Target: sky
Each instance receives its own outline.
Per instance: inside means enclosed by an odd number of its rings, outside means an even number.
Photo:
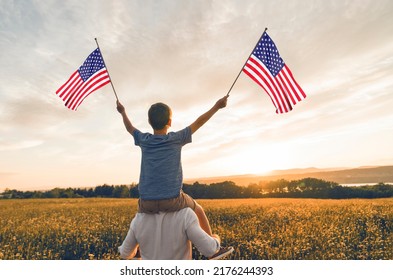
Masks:
[[[129,184],[138,182],[141,154],[124,128],[120,114],[116,110],[116,99],[109,84],[87,97],[76,112],[66,108],[55,93],[96,47],[94,37],[98,41],[117,93],[134,125],[143,132],[153,132],[147,121],[147,111],[152,103],[164,102],[173,109],[172,131],[177,131],[189,125],[200,115],[211,108],[217,100],[226,94],[266,26],[283,59],[308,97],[296,105],[292,112],[276,115],[275,108],[267,94],[245,74],[241,74],[230,94],[227,107],[221,110],[193,136],[193,141],[182,149],[182,159],[184,178],[195,178],[247,174],[263,174],[271,170],[309,167],[324,168],[393,165],[393,112],[393,2],[389,0],[355,1],[327,0],[271,1],[120,1],[64,1],[0,0],[0,189],[39,190],[57,187],[89,187],[104,184]]]

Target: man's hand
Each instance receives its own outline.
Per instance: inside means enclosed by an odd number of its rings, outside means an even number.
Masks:
[[[218,240],[219,243],[221,243],[221,238],[216,234],[212,234],[212,237]]]
[[[117,100],[117,111],[121,114],[123,114],[125,111],[125,109],[123,105]]]

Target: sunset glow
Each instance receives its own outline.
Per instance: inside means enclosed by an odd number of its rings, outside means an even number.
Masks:
[[[98,38],[102,52],[120,100],[134,125],[142,131],[151,131],[147,118],[147,110],[152,103],[163,102],[169,105],[173,112],[172,130],[179,130],[190,124],[226,93],[265,27],[307,96],[289,113],[278,115],[269,97],[247,75],[241,74],[231,93],[227,107],[221,110],[204,126],[193,135],[193,142],[183,148],[183,169],[185,178],[195,178],[247,174],[262,174],[275,169],[349,167],[393,164],[393,113],[393,58],[393,1],[387,1],[234,1],[95,1],[95,6],[83,1],[3,1],[0,10],[1,39],[0,98],[0,192],[6,188],[27,189],[94,186],[101,184],[130,184],[139,180],[140,151],[124,128],[121,117],[116,110],[116,100],[109,84],[90,95],[75,112],[64,107],[55,92],[96,47],[94,37]]]

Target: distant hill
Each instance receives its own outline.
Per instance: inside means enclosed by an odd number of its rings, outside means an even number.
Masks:
[[[393,166],[380,166],[376,167],[343,168],[320,169],[316,168],[281,170],[274,171],[267,175],[262,176],[256,175],[239,175],[218,177],[202,178],[184,180],[187,183],[192,183],[197,181],[201,183],[209,184],[217,182],[232,181],[238,185],[247,186],[252,183],[258,183],[262,181],[272,181],[280,179],[293,180],[297,180],[309,177],[336,182],[340,184],[352,184],[375,183],[383,182],[385,183],[389,183],[393,182]]]

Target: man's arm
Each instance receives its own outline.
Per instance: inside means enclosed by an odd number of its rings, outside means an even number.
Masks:
[[[132,133],[137,129],[133,126],[126,113],[125,110],[124,106],[118,101],[117,102],[117,108],[118,112],[122,115],[124,125],[125,125],[127,131],[132,135]]]
[[[130,227],[126,237],[120,247],[118,247],[118,251],[120,254],[120,256],[121,258],[126,260],[131,259],[135,256],[138,248],[136,239],[133,231],[131,227],[133,225],[130,225]]]
[[[216,253],[220,248],[220,243],[221,241],[218,235],[214,234],[212,236],[208,235],[200,226],[196,214],[192,210],[187,214],[190,215],[186,218],[190,221],[186,229],[186,233],[189,239],[195,246],[200,253],[207,257],[210,257]]]
[[[227,95],[220,99],[219,99],[211,109],[197,118],[197,120],[190,125],[192,135],[195,131],[196,131],[208,121],[216,112],[222,108],[226,107],[228,97],[230,97]]]

